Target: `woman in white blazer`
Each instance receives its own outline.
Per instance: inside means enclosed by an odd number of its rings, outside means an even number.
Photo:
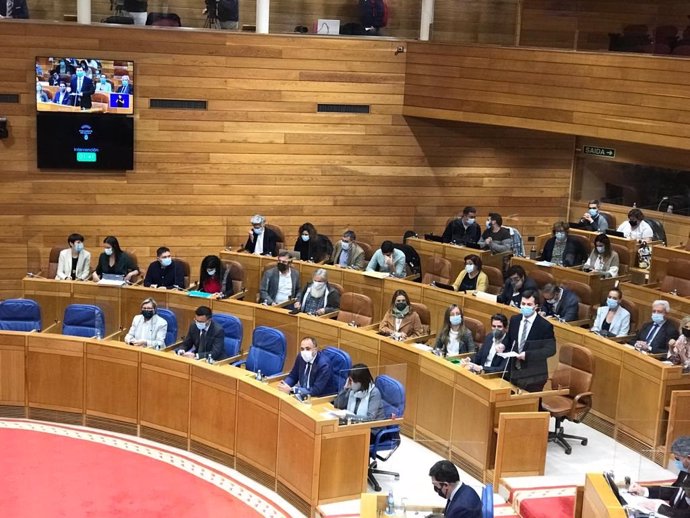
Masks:
[[[141,314],[137,315],[133,319],[132,324],[124,340],[126,344],[151,348],[163,348],[165,345],[165,339],[167,331],[167,321],[156,314],[157,306],[155,300],[151,298],[146,298],[141,305]]]
[[[81,234],[73,233],[68,238],[69,248],[61,251],[59,257],[56,279],[61,280],[69,279],[74,280],[88,280],[90,273],[90,263],[91,253],[84,249],[84,238]]]
[[[606,304],[598,308],[594,324],[592,325],[591,331],[607,336],[625,336],[629,334],[630,328],[630,314],[625,308],[621,307],[620,302],[622,298],[622,291],[618,288],[612,288],[609,292],[607,297]]]

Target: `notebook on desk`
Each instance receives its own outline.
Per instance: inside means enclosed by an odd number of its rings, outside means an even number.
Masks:
[[[97,284],[99,285],[114,286],[122,286],[127,283],[124,279],[124,275],[108,274],[104,273],[101,278]]]
[[[382,272],[370,270],[365,270],[363,273],[364,275],[381,279],[386,278],[391,276],[390,272]]]
[[[188,292],[188,296],[193,297],[204,298],[208,298],[212,297],[213,294],[205,292],[193,290]]]

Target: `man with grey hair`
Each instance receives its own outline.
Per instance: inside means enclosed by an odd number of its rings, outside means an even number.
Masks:
[[[680,436],[672,444],[671,451],[674,457],[674,465],[680,471],[676,480],[671,486],[653,486],[643,487],[636,483],[632,484],[630,488],[630,493],[646,497],[648,501],[640,501],[637,505],[649,511],[673,518],[690,517],[690,494],[685,491],[690,492],[690,476],[688,472],[690,465],[690,436]]]
[[[313,315],[321,315],[339,310],[340,298],[340,293],[336,288],[328,283],[328,272],[324,269],[320,268],[315,271],[312,276],[312,282],[308,283],[298,295],[294,307],[301,312]]]
[[[342,235],[342,239],[336,243],[330,261],[334,266],[338,267],[349,268],[357,270],[364,270],[367,264],[364,250],[356,242],[356,235],[354,231],[350,230],[346,230]]]
[[[667,316],[670,312],[670,306],[668,302],[664,300],[655,300],[652,305],[651,321],[641,326],[636,335],[629,343],[640,351],[649,352],[653,354],[666,353],[668,349],[669,341],[677,339],[679,335],[678,329],[674,326],[672,322],[668,321]]]
[[[244,247],[247,252],[257,255],[265,255],[276,256],[278,251],[277,248],[278,237],[276,233],[265,225],[265,218],[257,213],[250,220],[252,227],[248,232],[248,238]]]

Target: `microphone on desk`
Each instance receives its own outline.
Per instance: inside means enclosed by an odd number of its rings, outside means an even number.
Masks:
[[[669,197],[667,196],[663,196],[665,197],[662,197],[658,205],[656,210],[659,211],[661,206],[663,203],[664,202],[669,200]]]
[[[45,277],[41,276],[42,270],[38,270],[40,271],[37,273],[29,272],[28,271],[26,275],[31,278],[36,278],[45,279]]]
[[[175,284],[175,285],[172,286],[173,289],[184,292],[188,292],[190,290],[179,286]]]
[[[512,358],[507,358],[507,360],[505,366],[501,375],[501,379],[504,379],[504,377],[509,365]],[[513,340],[513,342],[511,348],[509,352],[513,352],[514,348],[516,344],[516,340]]]

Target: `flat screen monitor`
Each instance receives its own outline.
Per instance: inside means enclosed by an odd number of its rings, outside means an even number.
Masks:
[[[121,115],[132,115],[134,108],[135,84],[134,65],[132,61],[96,59],[91,57],[38,56],[35,60],[36,76],[36,108],[38,112],[56,112],[77,113],[85,111],[97,113]]]
[[[89,112],[71,113],[58,112],[52,113],[38,112],[37,117],[37,168],[54,169],[62,169],[133,170],[134,121],[132,117]]]

